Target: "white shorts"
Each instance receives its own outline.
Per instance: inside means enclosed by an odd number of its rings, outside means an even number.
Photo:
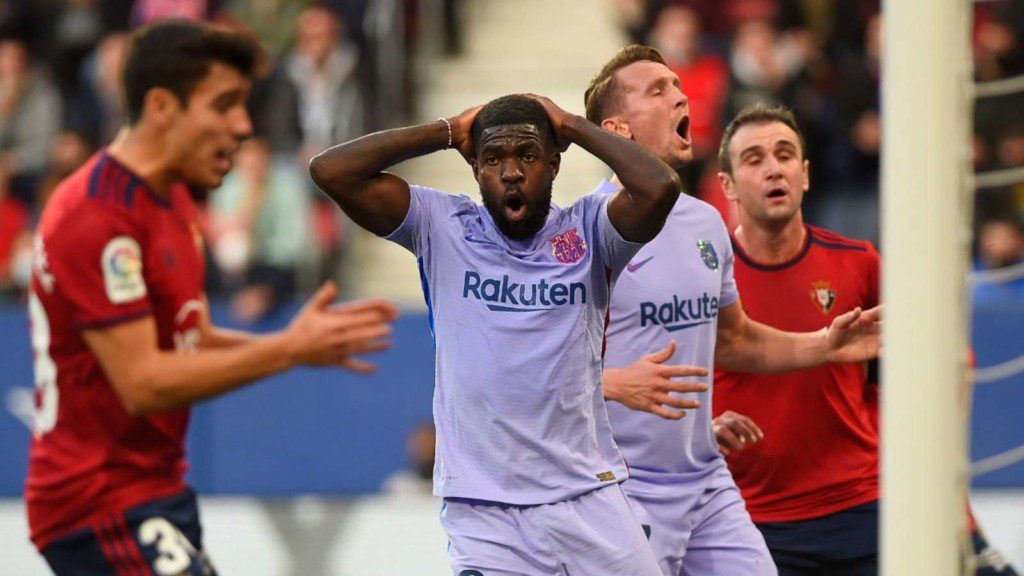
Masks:
[[[568,500],[549,504],[525,507],[462,499],[446,499],[441,514],[442,525],[449,537],[448,554],[455,576],[660,576],[661,572],[643,531],[620,487],[616,484],[600,488]]]
[[[630,487],[643,488],[629,479],[624,489],[644,530],[649,533],[650,543],[663,574],[667,576],[777,576],[778,572],[761,534],[752,522],[739,491],[734,485],[707,489],[695,495],[681,489],[676,493],[652,495]]]

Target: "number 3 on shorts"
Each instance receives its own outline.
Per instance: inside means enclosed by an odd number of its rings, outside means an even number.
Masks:
[[[192,563],[192,559],[197,553],[191,542],[171,523],[163,518],[157,517],[148,519],[141,524],[138,533],[140,543],[145,546],[155,546],[156,552],[160,555],[153,561],[153,568],[160,576],[172,576],[177,575],[188,569]]]

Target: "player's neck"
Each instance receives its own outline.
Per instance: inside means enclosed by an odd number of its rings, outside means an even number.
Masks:
[[[761,264],[770,265],[782,264],[793,259],[804,246],[807,232],[802,219],[802,212],[798,211],[790,220],[778,226],[773,226],[751,220],[740,213],[740,226],[735,229],[734,236],[742,251],[755,261]]]
[[[154,193],[165,200],[170,197],[171,187],[175,179],[170,169],[165,148],[159,140],[146,132],[147,128],[135,127],[124,127],[118,134],[113,141],[107,148],[107,152],[144,181]]]

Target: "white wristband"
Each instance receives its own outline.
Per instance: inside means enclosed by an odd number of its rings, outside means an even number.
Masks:
[[[447,148],[451,148],[453,143],[452,136],[452,128],[450,123],[445,117],[440,117],[436,120],[442,122],[446,125],[448,133],[448,139]]]

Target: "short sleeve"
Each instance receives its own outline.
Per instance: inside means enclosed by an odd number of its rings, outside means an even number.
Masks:
[[[427,245],[426,240],[430,233],[431,226],[436,222],[440,222],[443,215],[444,201],[449,195],[433,189],[417,186],[410,186],[410,202],[408,211],[402,223],[393,232],[383,237],[405,248],[417,256],[421,255],[422,248]]]
[[[605,194],[597,195],[593,194],[584,197],[584,200],[596,203],[597,225],[602,256],[604,265],[612,271],[613,276],[617,276],[644,245],[624,239],[611,222],[608,213],[608,206],[613,194]]]
[[[881,268],[880,256],[872,244],[868,243],[867,246],[868,257],[867,270],[867,281],[865,303],[865,308],[872,308],[880,304],[880,266]]]
[[[72,321],[77,329],[102,328],[149,315],[151,310],[144,270],[144,238],[120,213],[113,211],[90,210],[66,221],[43,241],[48,267],[53,276],[55,288],[69,304]]]
[[[724,223],[716,213],[722,228],[722,236],[723,240],[720,244],[722,247],[722,255],[721,288],[719,298],[719,307],[722,308],[729,306],[739,300],[739,294],[736,282],[734,276],[734,269],[735,255],[730,237]]]

